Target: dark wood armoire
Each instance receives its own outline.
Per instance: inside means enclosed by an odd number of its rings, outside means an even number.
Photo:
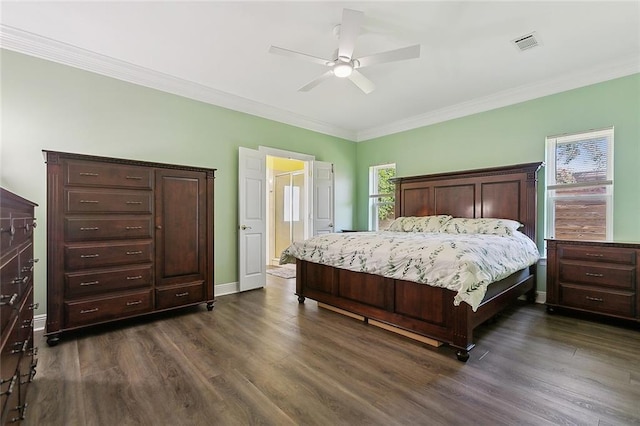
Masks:
[[[47,316],[46,334],[48,345],[55,345],[63,332],[103,323],[206,302],[209,310],[213,309],[214,297],[214,169],[155,163],[50,151],[44,151],[47,168]]]

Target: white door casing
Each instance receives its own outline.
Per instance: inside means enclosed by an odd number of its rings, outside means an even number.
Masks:
[[[244,291],[264,287],[266,280],[266,266],[265,262],[266,242],[266,158],[264,153],[239,146],[239,179],[238,198],[239,202],[238,211],[238,228],[239,290]]]
[[[310,199],[311,206],[310,207],[312,227],[312,235],[324,234],[334,232],[334,170],[333,163],[317,161],[311,161],[310,167],[311,171],[310,181],[313,195]]]

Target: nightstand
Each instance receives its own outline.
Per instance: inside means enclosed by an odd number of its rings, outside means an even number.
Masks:
[[[591,313],[640,322],[640,292],[638,292],[638,277],[640,273],[640,243],[626,243],[595,241],[576,241],[548,239],[547,244],[547,310],[552,313],[556,307]]]

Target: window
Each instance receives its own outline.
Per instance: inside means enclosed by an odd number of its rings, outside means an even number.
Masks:
[[[559,239],[584,240],[611,240],[613,232],[613,150],[614,132],[613,128],[575,134],[550,137],[546,137],[547,171],[546,183],[547,187],[547,203],[546,226],[548,237]]]
[[[395,218],[395,185],[390,181],[396,175],[395,164],[387,164],[370,167],[369,176],[369,229],[375,231],[385,229]]]

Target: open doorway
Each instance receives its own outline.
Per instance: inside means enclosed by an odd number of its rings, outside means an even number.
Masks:
[[[279,260],[275,247],[275,206],[267,208],[272,192],[270,191],[271,183],[275,183],[276,175],[282,176],[283,188],[282,202],[283,232],[287,233],[287,221],[289,241],[299,235],[300,224],[294,227],[291,217],[297,215],[301,219],[304,238],[319,234],[334,232],[334,167],[332,163],[316,161],[314,156],[260,146],[258,150],[239,146],[238,199],[238,266],[239,270],[238,291],[247,291],[265,286],[267,265],[272,265],[274,259]],[[267,160],[269,156],[287,160],[296,160],[304,165],[302,169],[304,180],[296,191],[298,166],[286,170],[267,166]],[[296,198],[301,204],[297,212],[294,209]],[[285,209],[284,196],[290,198],[286,204],[290,207]]]
[[[306,196],[307,198],[307,185],[305,171],[305,161],[294,159],[278,157],[267,155],[268,192],[267,203],[267,265],[278,266],[281,253],[293,242],[304,240],[309,229]]]

